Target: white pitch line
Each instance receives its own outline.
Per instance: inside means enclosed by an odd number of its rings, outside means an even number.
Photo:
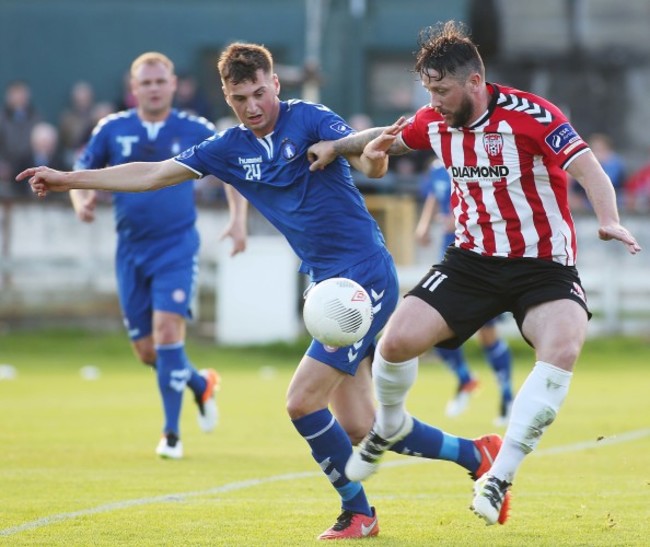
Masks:
[[[5,537],[75,518],[131,508],[132,507],[157,503],[176,502],[191,498],[231,492],[275,482],[296,480],[321,476],[322,472],[298,472],[230,483],[206,490],[128,500],[101,505],[96,507],[72,512],[56,514],[19,525],[0,530],[0,537]],[[603,438],[598,440],[588,441],[534,451],[531,455],[544,456],[574,452],[637,440],[650,436],[650,429],[641,429]],[[382,467],[397,467],[435,461],[427,459],[415,458],[410,458],[384,463]]]
[[[573,444],[543,449],[531,453],[531,455],[545,456],[572,452],[576,452],[587,449],[633,441],[639,439],[650,436],[650,429],[641,429],[607,437],[603,437],[595,440],[582,442]]]

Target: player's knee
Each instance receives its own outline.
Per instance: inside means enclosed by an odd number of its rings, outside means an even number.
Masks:
[[[298,419],[310,413],[309,408],[306,399],[297,393],[293,393],[287,397],[286,405],[286,409],[289,416],[292,420]]]
[[[549,361],[561,368],[566,370],[571,371],[579,356],[580,351],[580,347],[573,347],[567,346],[556,353],[555,361]]]
[[[576,339],[567,339],[550,345],[549,349],[543,352],[537,352],[540,360],[553,364],[556,366],[566,370],[572,370],[573,366],[578,358],[583,345],[581,340]]]
[[[168,322],[156,326],[153,336],[156,344],[163,345],[171,344],[178,342],[181,337],[181,335],[175,325],[171,324]]]
[[[392,333],[388,332],[381,338],[380,347],[381,355],[387,362],[397,363],[405,361],[413,357],[411,349],[404,339],[397,333]]]

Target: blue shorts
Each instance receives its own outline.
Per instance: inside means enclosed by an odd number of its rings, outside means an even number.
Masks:
[[[399,299],[399,289],[397,275],[392,256],[384,249],[362,262],[331,277],[343,277],[351,279],[363,286],[371,297],[373,304],[373,320],[368,334],[361,340],[353,345],[336,349],[326,348],[319,342],[313,339],[306,353],[307,355],[334,368],[351,375],[355,374],[359,364],[364,358],[374,353],[375,339],[385,325],[396,306]]]
[[[152,334],[152,318],[154,310],[174,313],[187,318],[191,318],[191,307],[198,275],[199,234],[193,229],[160,240],[150,241],[145,244],[134,244],[130,242],[118,241],[115,263],[119,298],[125,326],[132,341]]]

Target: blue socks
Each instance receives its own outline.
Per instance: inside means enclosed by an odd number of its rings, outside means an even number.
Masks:
[[[348,436],[327,408],[323,409],[293,421],[294,426],[311,447],[312,455],[341,497],[343,509],[371,516],[371,509],[361,483],[349,481],[344,473],[346,463],[352,453],[352,446]],[[390,450],[402,454],[455,462],[472,473],[476,472],[480,463],[480,455],[473,441],[451,435],[414,419],[413,429],[407,437],[393,446]]]
[[[336,420],[329,410],[325,408],[292,421],[293,425],[310,446],[314,458],[342,499],[342,509],[371,516],[372,512],[368,501],[361,483],[349,481],[344,472],[346,463],[352,453],[352,445],[347,434]]]
[[[461,348],[453,349],[440,348],[436,347],[435,350],[440,357],[444,362],[456,375],[458,379],[459,385],[463,385],[470,381],[472,377],[469,367],[465,359],[463,352]]]
[[[509,402],[513,399],[512,390],[511,376],[512,362],[512,357],[510,349],[506,342],[502,340],[499,340],[491,346],[483,348],[484,354],[495,374],[501,391],[502,401]]]
[[[184,388],[188,385],[195,394],[201,395],[206,389],[206,381],[190,364],[185,353],[183,341],[175,344],[156,346],[157,357],[156,362],[156,369],[159,389],[161,396],[165,416],[164,433],[173,433],[180,437],[179,424]]]
[[[480,462],[480,456],[473,441],[448,434],[438,429],[419,421],[413,418],[413,430],[405,438],[394,445],[390,450],[398,453],[426,458],[450,461],[458,464],[473,473],[478,469]]]

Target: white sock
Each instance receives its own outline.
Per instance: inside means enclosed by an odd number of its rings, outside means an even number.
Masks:
[[[512,482],[518,468],[526,455],[533,451],[538,444],[541,437],[548,427],[555,419],[560,408],[567,394],[571,380],[573,374],[556,366],[538,360],[519,391],[513,402],[509,424],[506,431],[503,444],[490,470],[490,474],[500,479]]]
[[[385,438],[391,437],[400,429],[406,417],[405,403],[406,395],[417,378],[418,364],[418,357],[402,363],[392,363],[387,361],[381,356],[379,347],[376,349],[372,369],[375,392],[378,403],[376,423],[377,434]]]

